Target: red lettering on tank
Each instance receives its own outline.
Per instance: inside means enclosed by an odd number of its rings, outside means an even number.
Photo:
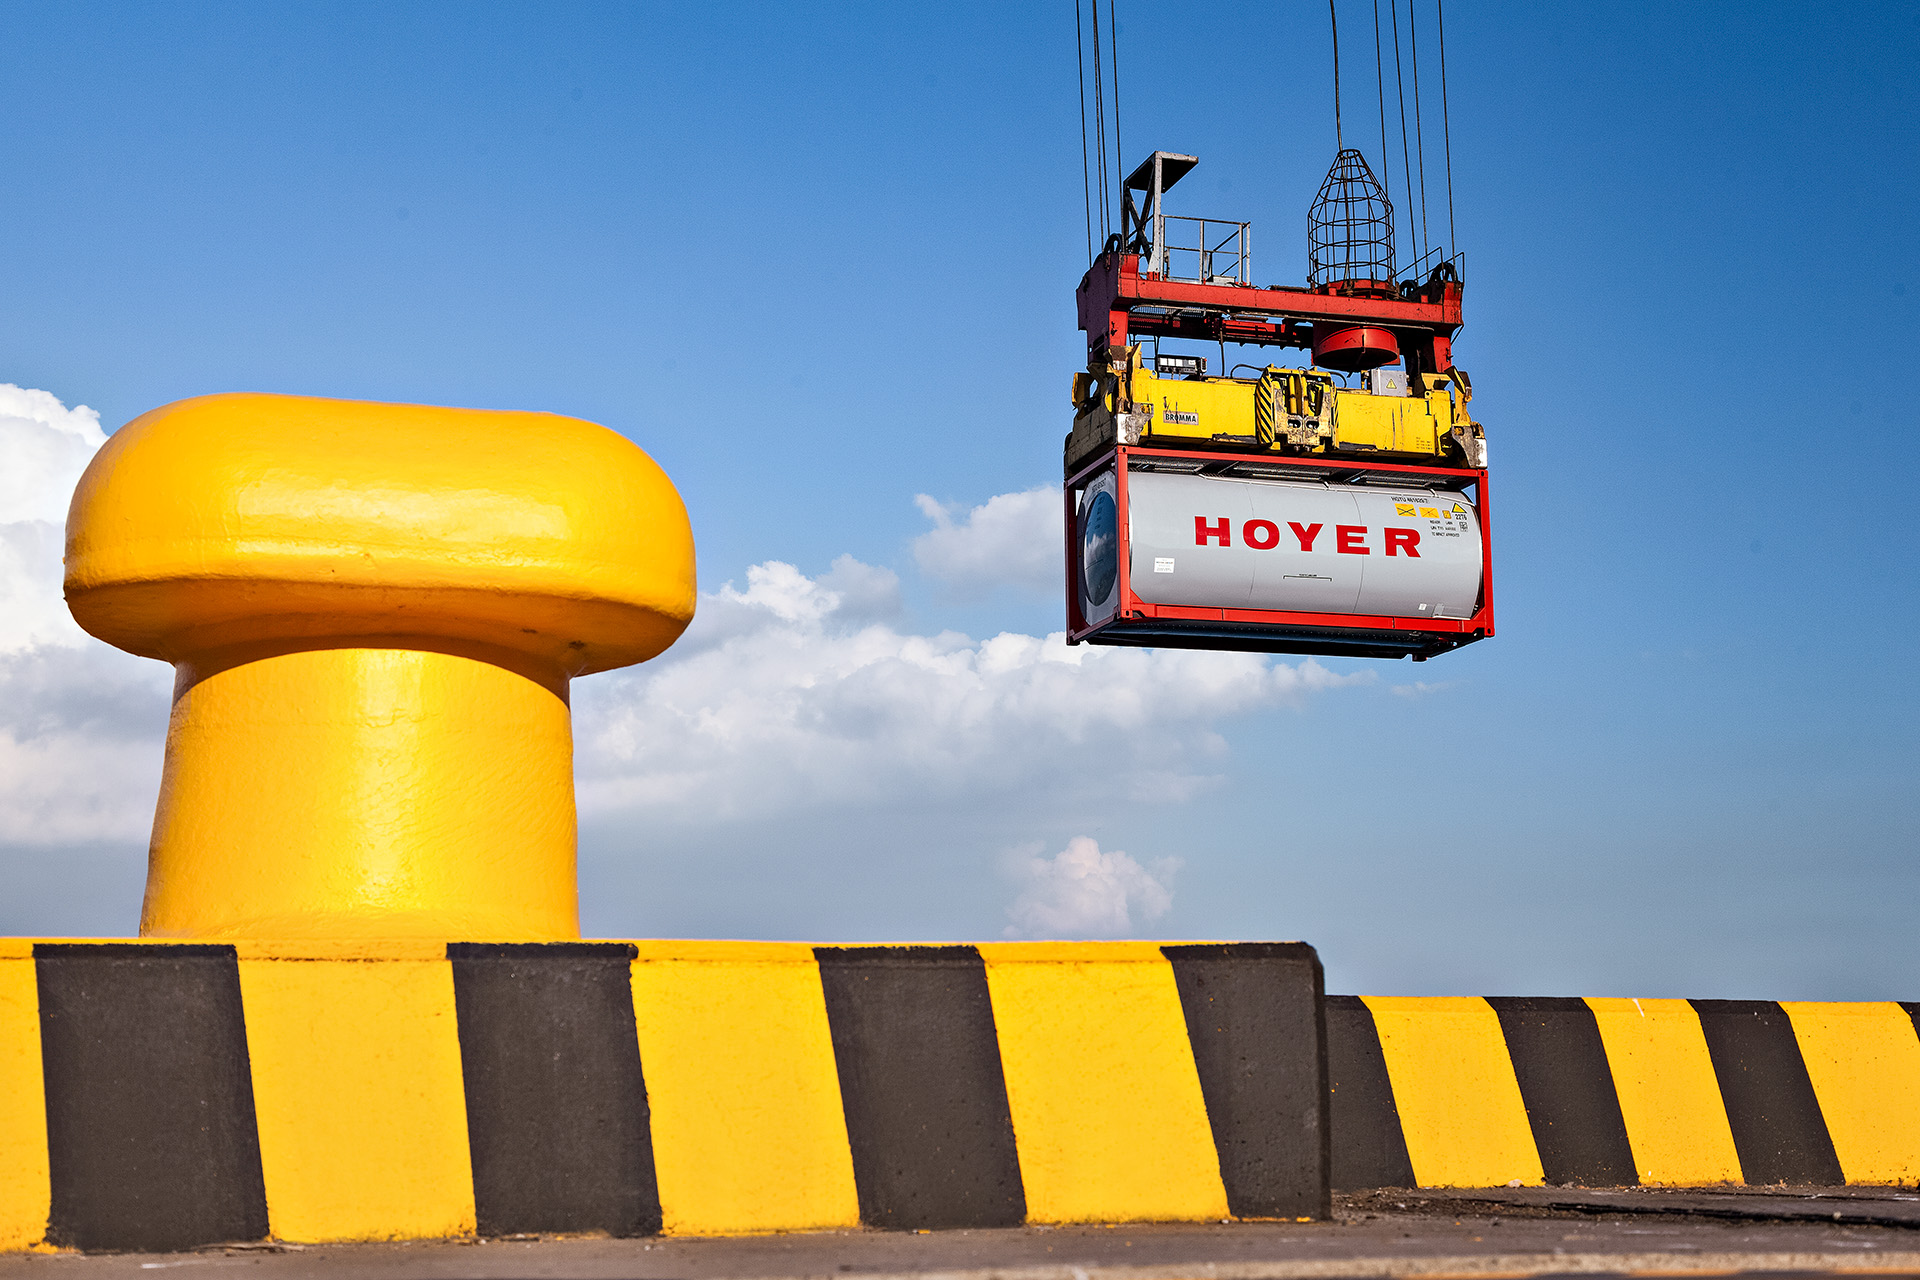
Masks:
[[[1370,550],[1362,541],[1367,531],[1365,526],[1354,526],[1336,525],[1337,552],[1344,554],[1370,554]]]
[[[1384,530],[1385,538],[1385,554],[1390,557],[1402,552],[1413,558],[1420,558],[1420,553],[1417,549],[1420,535],[1416,529],[1389,527]]]
[[[1312,551],[1314,542],[1324,526],[1318,523],[1303,527],[1298,522],[1289,522],[1289,527],[1298,541],[1302,551]]]
[[[1262,519],[1246,521],[1243,527],[1243,540],[1248,547],[1262,550],[1271,549],[1278,545],[1279,531],[1275,523]]]
[[[1231,546],[1230,519],[1223,516],[1210,526],[1204,517],[1195,516],[1195,546],[1206,545],[1209,539],[1217,539],[1221,546]]]

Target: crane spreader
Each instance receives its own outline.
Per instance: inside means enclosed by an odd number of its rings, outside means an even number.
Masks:
[[[1462,257],[1428,249],[1405,279],[1396,269],[1392,203],[1360,151],[1341,146],[1309,215],[1308,277],[1304,286],[1253,284],[1249,223],[1167,214],[1165,194],[1198,164],[1196,156],[1155,150],[1121,182],[1120,226],[1093,260],[1076,291],[1079,325],[1087,334],[1087,369],[1072,378],[1074,418],[1064,446],[1068,642],[1425,660],[1494,634],[1485,429],[1471,414],[1472,383],[1453,362],[1453,338],[1462,325]],[[1225,345],[1304,349],[1306,367],[1240,365],[1209,374],[1204,355],[1160,351],[1165,338]]]

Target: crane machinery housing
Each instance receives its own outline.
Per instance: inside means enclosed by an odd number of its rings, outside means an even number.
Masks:
[[[1163,198],[1199,161],[1191,155],[1155,150],[1121,182],[1120,230],[1108,238],[1076,290],[1079,325],[1087,334],[1087,368],[1072,378],[1073,420],[1064,447],[1068,643],[1178,647],[1424,660],[1494,634],[1486,440],[1471,410],[1472,382],[1453,362],[1453,340],[1462,323],[1461,257],[1427,252],[1408,279],[1394,269],[1393,206],[1360,151],[1341,147],[1309,216],[1309,270],[1306,285],[1255,285],[1251,278],[1250,224],[1167,214]],[[1227,344],[1304,350],[1304,368],[1271,364],[1208,372],[1205,356],[1160,351],[1163,338]]]

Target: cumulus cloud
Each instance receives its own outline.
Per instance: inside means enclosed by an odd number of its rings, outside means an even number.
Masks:
[[[145,842],[151,828],[168,713],[171,671],[165,664],[141,660],[89,639],[83,646],[44,645],[0,655],[0,844],[41,848],[84,842]]]
[[[581,804],[590,816],[624,811],[672,821],[750,818],[833,805],[1018,802],[1051,812],[1117,796],[1179,802],[1209,784],[1224,746],[1217,726],[1232,715],[1296,702],[1315,691],[1353,682],[1309,660],[1292,666],[1249,654],[1069,647],[1062,636],[917,634],[873,614],[873,601],[889,599],[892,574],[845,558],[819,579],[777,560],[751,567],[743,590],[730,583],[705,599],[682,644],[642,668],[581,682],[575,696]]]
[[[936,527],[915,539],[912,548],[919,571],[963,595],[979,596],[1005,585],[1047,594],[1060,590],[1063,507],[1060,489],[1045,486],[997,496],[970,508],[940,502],[926,494],[916,495],[915,504]]]
[[[1095,838],[1081,836],[1071,839],[1065,849],[1051,857],[1040,856],[1041,844],[1017,852],[1011,860],[1011,871],[1024,887],[1006,912],[1011,922],[1004,934],[1009,937],[1060,938],[1117,937],[1133,933],[1138,926],[1160,918],[1172,907],[1172,880],[1182,864],[1178,858],[1159,858],[1146,867],[1123,851],[1102,852]]]
[[[67,505],[79,476],[105,438],[95,411],[83,405],[68,409],[51,393],[0,383],[0,531],[0,654],[43,644],[78,646],[86,639],[66,610],[61,594],[61,561]]]
[[[133,658],[86,636],[72,620],[61,594],[65,510],[80,474],[105,438],[96,413],[83,405],[69,409],[50,393],[0,383],[0,617],[0,844],[41,848],[84,842],[144,840],[152,819],[171,674],[164,665]]]
[[[1390,690],[1393,695],[1408,699],[1418,699],[1444,692],[1458,686],[1459,681],[1444,681],[1432,682],[1418,681],[1410,684],[1392,685]]]

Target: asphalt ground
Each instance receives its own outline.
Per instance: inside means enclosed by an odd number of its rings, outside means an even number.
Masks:
[[[1807,1188],[1595,1191],[1526,1187],[1494,1191],[1390,1191],[1338,1196],[1333,1221],[1317,1223],[1142,1224],[907,1233],[856,1231],[717,1239],[544,1238],[310,1246],[241,1244],[180,1254],[15,1254],[0,1258],[0,1280],[97,1280],[171,1273],[287,1280],[366,1276],[375,1280],[503,1280],[514,1277],[630,1278],[637,1280],[885,1280],[1288,1280],[1313,1277],[1765,1274],[1775,1276],[1846,1273],[1920,1276],[1920,1193],[1898,1188]]]

